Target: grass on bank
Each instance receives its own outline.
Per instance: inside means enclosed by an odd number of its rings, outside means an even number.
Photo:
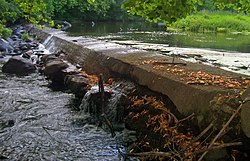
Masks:
[[[178,21],[172,24],[172,27],[179,29],[183,31],[200,32],[236,32],[234,31],[241,32],[250,32],[250,16],[239,14],[232,13],[228,12],[214,12],[202,11],[197,14],[188,16],[186,18],[178,20]]]

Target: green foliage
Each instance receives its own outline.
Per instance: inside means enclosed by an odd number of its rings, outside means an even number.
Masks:
[[[79,9],[81,13],[89,12],[93,12],[99,15],[105,15],[113,4],[115,3],[114,0],[94,0],[94,1],[92,0],[91,3],[87,3],[86,4],[86,1],[79,1],[78,8]],[[87,1],[88,2],[91,0],[87,0]]]
[[[11,36],[12,32],[12,30],[5,27],[4,25],[0,24],[0,36],[5,39],[6,39]]]
[[[11,23],[15,22],[19,17],[20,16],[20,12],[17,6],[12,3],[8,2],[5,0],[0,0],[0,23],[3,23],[4,24],[8,22]]]
[[[216,5],[214,4],[214,0],[202,0],[202,6],[199,6],[198,8],[200,12],[200,10],[204,10],[215,11],[216,9]]]
[[[184,17],[185,17],[189,14],[196,11],[196,5],[202,3],[202,1],[198,0],[181,0],[183,1],[177,0],[126,0],[122,7],[126,9],[130,13],[134,15],[135,14],[139,15],[146,18],[147,20],[156,22],[160,20],[162,20],[166,23],[170,23],[174,22],[178,19]]]
[[[29,37],[30,36],[26,33],[23,33],[21,39],[24,41],[26,41]]]
[[[173,24],[173,27],[181,29],[185,31],[202,32],[218,32],[237,31],[250,31],[250,17],[245,15],[235,14],[231,13],[230,15],[228,12],[213,12],[213,13],[205,11],[201,11],[203,12],[199,12],[199,14],[187,16],[188,17],[179,20]]]
[[[243,13],[250,14],[250,0],[214,0],[216,5],[217,5],[218,8],[223,9],[227,8],[231,8],[240,13]]]
[[[54,21],[53,20],[49,22],[49,27],[53,28],[55,25]]]
[[[14,0],[14,2],[19,8],[22,13],[22,17],[29,21],[30,22],[34,24],[37,24],[42,21],[46,21],[46,5],[43,0]]]

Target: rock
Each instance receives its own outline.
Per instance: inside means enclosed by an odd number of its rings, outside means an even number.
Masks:
[[[16,41],[20,40],[17,35],[12,35],[10,38],[14,41]]]
[[[34,41],[33,38],[27,38],[25,42],[28,42],[29,43]]]
[[[65,77],[65,81],[64,81],[67,88],[72,92],[78,97],[83,97],[90,88],[89,83],[89,82],[86,76],[82,75],[68,75]]]
[[[250,138],[250,116],[249,118],[250,114],[250,86],[249,84],[247,88],[244,92],[241,97],[243,99],[241,100],[247,101],[242,105],[241,114],[241,127],[243,131],[248,138]]]
[[[30,44],[29,42],[29,46],[32,48],[36,48],[40,45],[39,44],[35,42],[31,42]]]
[[[230,158],[227,152],[226,148],[220,148],[222,149],[217,149],[211,150],[207,153],[205,157],[204,156],[205,161],[224,161],[229,159]]]
[[[101,107],[102,107],[102,101],[101,94],[98,89],[98,86],[93,86],[85,95],[82,100],[81,104],[79,108],[80,109],[87,113],[89,113],[92,117],[93,124],[97,122],[100,123],[102,119],[101,117],[102,111]],[[108,102],[112,94],[106,91],[104,93],[104,105],[103,107],[107,107],[108,106]],[[107,111],[106,109],[103,111]],[[108,119],[111,121],[109,118]]]
[[[5,128],[14,126],[15,123],[14,120],[6,120],[8,121],[0,122],[0,129],[4,129]]]
[[[56,59],[54,60],[49,62],[45,64],[45,69],[44,69],[46,77],[47,76],[52,76],[56,74],[58,72],[60,72],[64,69],[68,67],[68,64],[62,61],[63,60]]]
[[[62,70],[68,67],[68,64],[59,59],[55,59],[55,60],[48,62],[45,64],[44,73],[52,82],[51,87],[53,87],[53,86],[57,89],[64,88],[64,79],[67,74],[64,72]]]
[[[33,54],[33,51],[31,50],[29,50],[22,54],[22,57],[25,58],[30,59],[32,54]]]
[[[0,39],[0,51],[11,53],[14,49],[13,48],[10,44],[10,43],[5,40],[1,38]]]
[[[22,50],[19,48],[15,48],[14,50],[14,54],[15,53],[19,55],[23,54],[22,53]]]
[[[29,49],[28,44],[24,43],[21,43],[20,45],[20,49],[24,51]]]
[[[50,63],[48,62],[53,61],[59,58],[53,54],[50,54],[42,56],[41,61],[45,64]]]
[[[36,68],[34,64],[29,60],[18,56],[15,56],[11,58],[4,64],[2,68],[2,72],[7,73],[23,75],[27,75],[27,74],[35,72]]]
[[[250,116],[249,118],[250,114],[250,102],[248,101],[242,105],[241,114],[241,126],[243,131],[248,138],[250,138]]]
[[[246,90],[244,92],[241,97],[244,101],[245,100],[248,98],[250,99],[250,85],[248,85]]]

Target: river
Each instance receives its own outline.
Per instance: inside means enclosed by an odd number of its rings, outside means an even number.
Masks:
[[[77,21],[72,23],[72,27],[67,30],[67,34],[73,36],[86,36],[116,43],[123,45],[127,45],[133,48],[152,51],[164,55],[179,55],[182,59],[193,62],[197,62],[219,67],[230,71],[247,75],[250,75],[250,37],[249,33],[202,33],[180,32],[182,33],[174,32],[167,32],[165,27],[150,23],[144,22],[81,22]]]
[[[138,41],[146,43],[161,44],[167,45],[170,47],[196,48],[210,49],[220,51],[230,51],[246,53],[250,53],[250,37],[249,33],[236,33],[238,32],[230,33],[198,33],[186,32],[182,33],[170,32],[166,32],[166,28],[163,26],[159,26],[156,24],[149,23],[141,21],[139,22],[84,22],[76,21],[72,23],[72,27],[66,31],[71,35],[78,36],[82,35],[87,36],[91,36],[113,40],[129,40]]]
[[[72,160],[97,161],[106,160],[115,161],[122,160],[118,152],[117,148],[124,152],[124,148],[118,138],[120,133],[117,133],[116,139],[111,137],[110,133],[107,132],[102,129],[95,126],[87,124],[84,120],[84,114],[78,111],[74,110],[75,104],[75,97],[71,94],[58,91],[53,91],[47,87],[49,82],[41,75],[37,73],[26,76],[18,76],[6,74],[0,72],[0,160],[63,160],[67,161]]]

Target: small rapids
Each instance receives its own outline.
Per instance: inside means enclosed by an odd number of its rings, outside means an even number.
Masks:
[[[124,152],[125,150],[121,142],[123,135],[121,132],[114,138],[112,138],[109,132],[90,124],[79,122],[85,117],[82,112],[73,110],[75,96],[72,94],[65,93],[58,91],[53,91],[47,87],[48,82],[46,81],[44,77],[36,73],[28,76],[17,76],[5,74],[0,71],[0,159],[7,160],[85,160],[83,161],[104,160],[117,161],[123,159],[119,153],[118,148]]]

